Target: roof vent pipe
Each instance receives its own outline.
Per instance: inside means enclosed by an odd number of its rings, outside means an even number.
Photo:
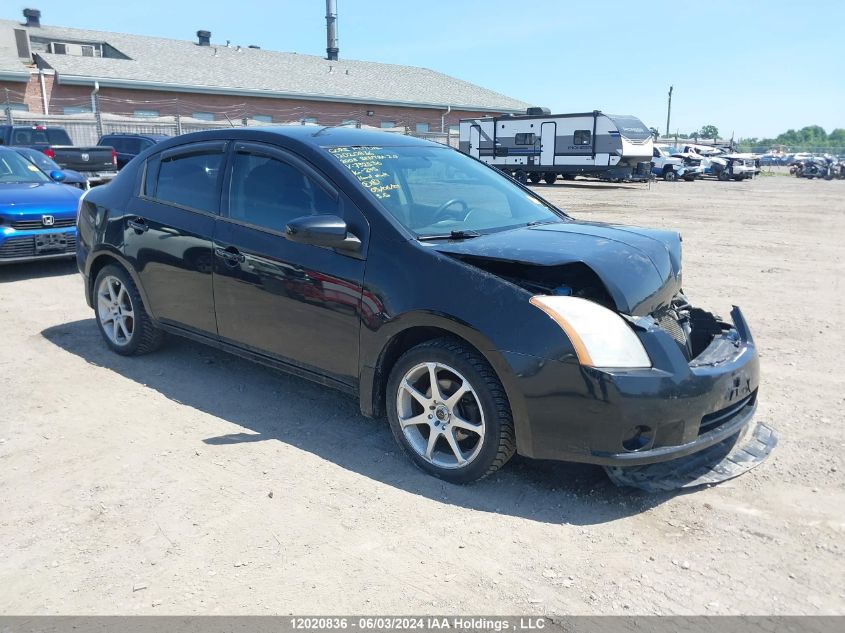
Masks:
[[[210,44],[211,32],[206,30],[198,30],[196,33],[198,40],[198,46],[209,46]]]
[[[326,0],[326,16],[327,38],[327,60],[337,60],[339,51],[338,45],[337,26],[337,4],[336,0]]]
[[[27,8],[22,11],[26,21],[24,26],[31,27],[40,27],[40,20],[41,14],[40,10],[36,9]]]

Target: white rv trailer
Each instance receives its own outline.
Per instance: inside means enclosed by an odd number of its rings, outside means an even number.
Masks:
[[[546,108],[529,108],[525,115],[508,115],[461,120],[459,126],[459,150],[508,173],[523,182],[544,180],[550,184],[560,175],[567,179],[582,175],[614,180],[647,179],[650,173],[653,150],[653,140],[650,131],[638,118],[628,115],[609,115],[598,111],[570,114],[550,114]]]

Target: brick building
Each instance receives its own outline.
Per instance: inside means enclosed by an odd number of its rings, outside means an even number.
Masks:
[[[277,123],[303,122],[333,125],[350,122],[377,127],[404,127],[418,133],[443,131],[465,117],[523,111],[529,104],[426,68],[341,59],[331,60],[315,56],[265,50],[256,47],[213,43],[208,31],[197,31],[197,40],[187,41],[42,25],[39,11],[26,9],[23,22],[0,19],[0,107],[49,115],[91,112],[96,107],[100,112],[151,118],[178,115],[206,121],[235,118]]]

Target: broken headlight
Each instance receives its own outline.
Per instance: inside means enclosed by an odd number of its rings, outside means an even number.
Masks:
[[[562,296],[535,295],[530,300],[531,304],[541,309],[563,329],[572,343],[581,364],[599,368],[648,368],[652,367],[650,359],[638,337],[625,320],[616,313],[594,302],[576,297]]]

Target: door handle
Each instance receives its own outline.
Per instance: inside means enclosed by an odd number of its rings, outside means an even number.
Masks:
[[[231,266],[235,266],[245,260],[245,256],[231,246],[229,249],[224,249],[218,247],[214,249],[215,255],[224,260],[227,265]]]
[[[127,222],[127,226],[132,229],[138,233],[143,233],[149,230],[149,228],[146,224],[142,218],[134,218],[136,219],[131,219]]]

